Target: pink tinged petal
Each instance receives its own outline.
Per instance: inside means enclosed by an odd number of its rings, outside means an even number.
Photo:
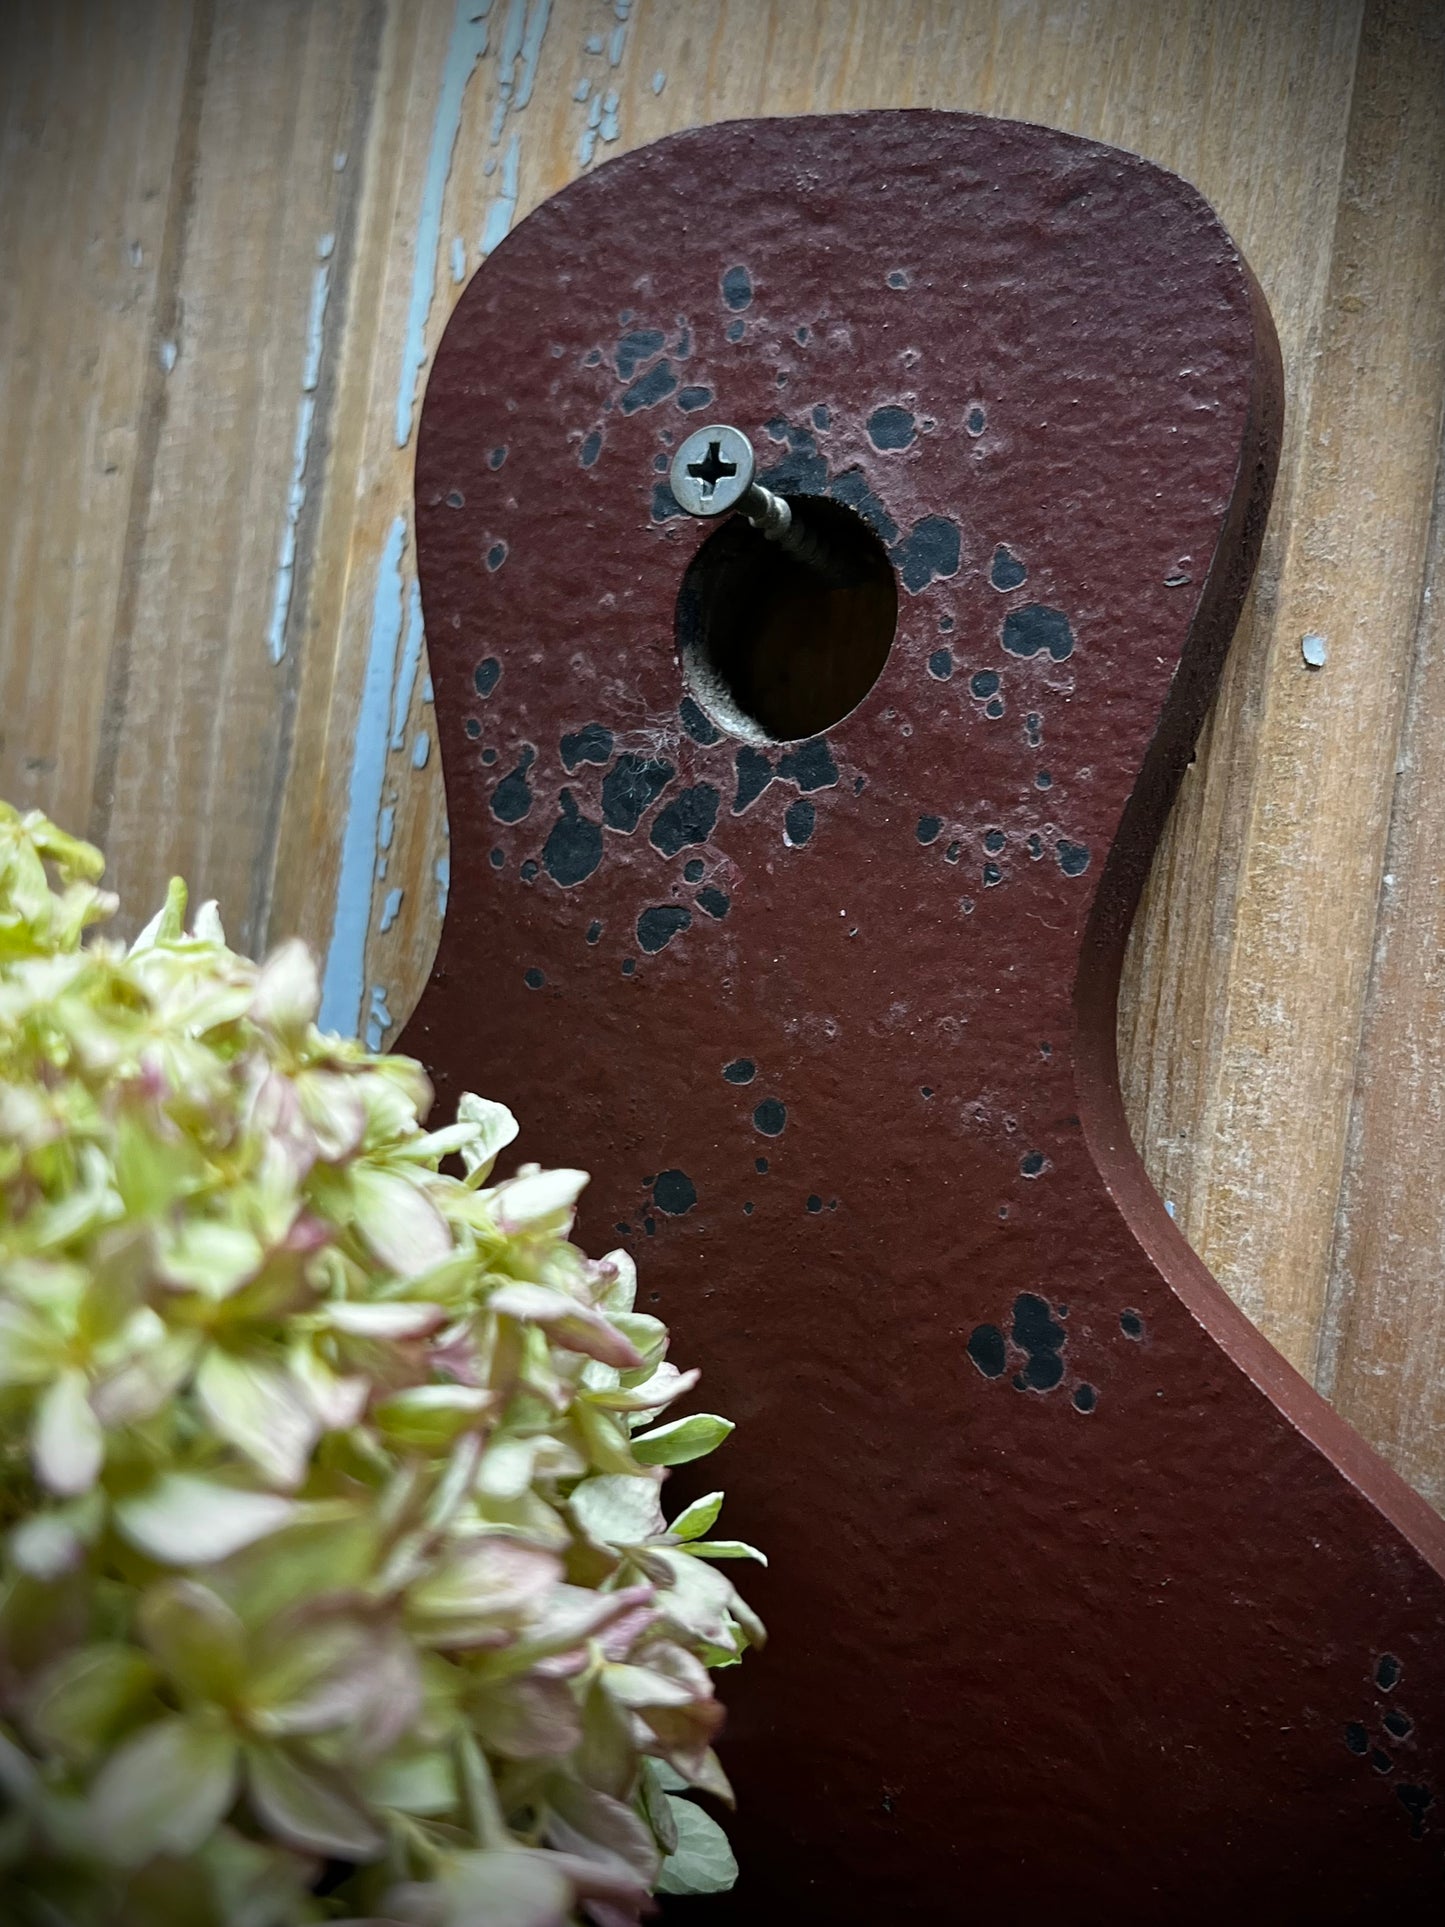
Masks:
[[[543,1328],[555,1343],[621,1369],[636,1368],[642,1360],[628,1339],[612,1325],[602,1313],[553,1288],[524,1282],[512,1282],[494,1291],[488,1302],[494,1312]]]
[[[277,1495],[225,1485],[188,1474],[169,1472],[138,1493],[118,1502],[115,1510],[118,1527],[133,1546],[165,1565],[194,1565],[215,1563],[288,1524],[295,1512],[295,1503]]]
[[[558,1584],[563,1566],[556,1553],[518,1540],[491,1535],[453,1548],[442,1564],[410,1589],[407,1608],[433,1645],[460,1645],[491,1643],[515,1630]]]
[[[338,1301],[326,1307],[324,1313],[327,1322],[335,1329],[350,1335],[378,1340],[398,1340],[424,1336],[440,1328],[448,1316],[444,1307],[431,1303],[414,1301],[358,1302]]]
[[[278,1745],[249,1745],[245,1750],[248,1790],[252,1807],[271,1836],[303,1850],[349,1860],[366,1861],[378,1856],[384,1840],[362,1802],[339,1775]]]
[[[173,1715],[146,1727],[111,1756],[96,1779],[89,1802],[95,1841],[106,1858],[123,1865],[140,1865],[162,1852],[182,1856],[196,1852],[232,1805],[236,1788],[236,1744],[228,1728]]]
[[[577,1200],[589,1180],[587,1172],[569,1169],[543,1171],[533,1168],[497,1187],[492,1195],[495,1220],[500,1230],[506,1234],[555,1230],[561,1236],[569,1229]]]
[[[391,1637],[384,1628],[338,1619],[301,1627],[253,1669],[247,1696],[256,1729],[274,1735],[316,1734],[364,1724],[384,1739],[409,1726],[420,1705],[420,1678],[415,1656],[404,1643]]]
[[[555,1757],[568,1753],[579,1743],[582,1733],[581,1713],[573,1690],[565,1680],[532,1675],[485,1684],[467,1699],[471,1726],[488,1753],[515,1760]]]
[[[338,1162],[352,1155],[362,1144],[366,1125],[365,1107],[354,1080],[338,1073],[316,1070],[300,1072],[295,1081],[296,1094],[303,1114],[315,1137],[321,1156],[330,1162]]]
[[[415,1927],[548,1927],[569,1927],[577,1891],[564,1865],[555,1863],[553,1856],[525,1851],[500,1850],[455,1855],[426,1886],[403,1886],[388,1896],[386,1904]]]
[[[684,1372],[665,1362],[645,1381],[631,1388],[620,1387],[616,1390],[592,1393],[593,1401],[604,1408],[639,1413],[657,1412],[692,1388],[701,1377],[697,1368]]]
[[[133,1424],[155,1415],[190,1373],[203,1338],[197,1332],[168,1333],[162,1340],[136,1353],[96,1385],[91,1394],[92,1405],[102,1423],[109,1426]]]
[[[415,1183],[395,1172],[360,1164],[350,1174],[356,1228],[376,1258],[384,1267],[402,1277],[416,1277],[449,1256],[453,1249],[452,1235],[444,1219]]]
[[[292,1353],[288,1362],[291,1375],[321,1430],[326,1432],[347,1430],[359,1422],[365,1410],[370,1391],[369,1381],[363,1376],[343,1376],[336,1374],[308,1345],[300,1345]]]
[[[138,1621],[144,1641],[174,1683],[190,1695],[213,1701],[225,1700],[240,1685],[246,1670],[246,1636],[240,1619],[214,1592],[192,1580],[166,1580],[148,1590],[142,1597]]]
[[[85,1375],[71,1369],[60,1374],[43,1395],[36,1410],[31,1439],[32,1458],[37,1477],[50,1492],[67,1497],[83,1494],[94,1485],[104,1460],[104,1433],[89,1402]]]
[[[585,1479],[573,1490],[569,1502],[573,1517],[587,1537],[600,1544],[612,1546],[640,1545],[665,1530],[658,1479],[645,1475],[635,1477],[606,1474]]]
[[[500,1151],[515,1140],[519,1133],[517,1120],[506,1105],[464,1092],[457,1103],[458,1124],[467,1128],[468,1142],[459,1148],[468,1176],[478,1182],[484,1181]]]
[[[598,1268],[604,1278],[602,1302],[609,1314],[632,1312],[635,1301],[637,1281],[636,1265],[630,1254],[618,1247],[599,1260]]]
[[[525,1643],[527,1652],[542,1657],[552,1654],[570,1654],[618,1625],[639,1621],[642,1615],[656,1615],[657,1601],[652,1587],[644,1585],[625,1588],[602,1595],[588,1588],[558,1585],[546,1600],[545,1610],[528,1625]]]
[[[660,1859],[650,1828],[632,1806],[570,1778],[553,1783],[550,1790],[550,1815],[545,1829],[549,1844],[587,1861],[629,1872],[649,1888],[656,1877]]]
[[[301,1482],[321,1427],[287,1370],[266,1360],[233,1354],[213,1345],[205,1355],[194,1382],[198,1399],[217,1435],[243,1453],[270,1483],[290,1490]]]
[[[315,1018],[320,999],[320,986],[316,963],[306,945],[299,938],[282,943],[262,966],[257,976],[249,1012],[254,1020],[279,1034],[290,1034],[302,1029]]]

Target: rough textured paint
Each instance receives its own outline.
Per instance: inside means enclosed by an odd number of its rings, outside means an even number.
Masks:
[[[368,653],[354,740],[332,926],[323,975],[320,1021],[324,1028],[354,1036],[360,1028],[367,932],[380,827],[394,680],[402,630],[404,595],[402,568],[406,539],[406,518],[395,517],[378,563]]]
[[[479,243],[480,251],[484,257],[497,247],[509,231],[516,212],[520,161],[520,136],[513,132],[502,159],[500,191],[488,209]]]
[[[389,747],[394,752],[402,751],[413,699],[416,677],[422,658],[424,635],[419,583],[413,576],[407,587],[407,621],[401,658],[396,674],[393,693]]]
[[[306,348],[289,486],[267,638],[270,660],[278,665],[285,655],[287,622],[293,589],[299,519],[306,500],[308,467],[324,339],[324,327],[330,288],[330,258],[334,248],[334,236],[327,234],[320,240],[307,327]]]
[[[737,1789],[738,1890],[705,1903],[713,1922],[932,1927],[967,1910],[1008,1921],[1165,1919],[1171,1921],[1433,1919],[1439,1902],[1439,1788],[1445,1784],[1445,1528],[1282,1363],[1193,1260],[1134,1158],[1116,1090],[1115,996],[1124,931],[1208,702],[1257,552],[1278,440],[1278,364],[1265,311],[1227,236],[1197,196],[1144,161],[1040,129],[924,111],[710,126],[631,153],[550,201],[471,284],[437,356],[418,456],[418,508],[458,876],[435,973],[405,1039],[435,1071],[442,1103],[486,1076],[528,1110],[528,1154],[587,1166],[578,1237],[600,1249],[613,1223],[642,1224],[646,1280],[719,1409],[739,1413],[725,1479],[735,1530],[787,1548],[749,1587],[774,1637],[728,1679],[724,1764]],[[648,518],[661,428],[687,419],[670,403],[624,417],[602,329],[675,325],[693,328],[688,374],[760,426],[798,365],[797,328],[848,324],[808,365],[802,414],[829,407],[828,491],[891,536],[942,516],[964,531],[968,565],[918,587],[875,689],[827,734],[838,781],[818,794],[812,847],[788,853],[781,832],[801,789],[778,769],[797,747],[688,737],[681,679],[673,646],[678,577],[705,531]],[[590,720],[678,772],[655,812],[702,784],[751,800],[670,859],[644,816],[577,891],[516,884],[567,783],[593,815],[602,783],[560,770],[558,740]],[[486,715],[506,766],[536,742],[534,819],[491,869],[490,783],[459,730],[485,652],[506,665]],[[446,488],[479,499],[489,445],[509,440],[508,566],[489,578],[477,558],[494,533],[443,503]],[[917,349],[906,375],[915,442],[880,452],[865,435],[870,411],[899,401],[898,355]],[[685,1216],[639,1210],[639,1172],[678,1169],[698,1191]],[[1023,655],[1002,649],[1005,617],[1029,593],[1070,627],[1053,623]],[[576,441],[610,398],[605,488],[576,468]],[[754,292],[746,335],[730,347],[723,277],[744,263]],[[688,907],[693,922],[658,955],[634,941],[641,916]],[[683,867],[696,857],[732,901],[725,922],[707,916]],[[988,578],[1000,542],[1028,564],[1030,589],[999,592]],[[557,500],[584,492],[575,541],[558,544]],[[947,635],[955,680],[930,682],[928,655]],[[793,423],[768,452],[805,470]],[[744,1055],[762,1071],[745,1087],[720,1073]],[[905,228],[911,284],[888,288]],[[1166,586],[1181,554],[1195,559],[1191,585]],[[914,840],[924,814],[945,826],[927,849]],[[1363,1756],[1342,1742],[1347,1721],[1367,1728]]]

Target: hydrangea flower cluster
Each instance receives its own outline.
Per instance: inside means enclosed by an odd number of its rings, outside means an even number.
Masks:
[[[317,971],[303,944],[286,943],[260,966],[228,949],[213,904],[187,928],[183,886],[130,948],[82,933],[111,912],[97,851],[0,804],[0,1887],[7,1922],[248,1927],[331,1920],[524,1927],[636,1923],[652,1890],[717,1891],[736,1873],[721,1828],[684,1790],[730,1797],[712,1742],[722,1719],[708,1669],[733,1664],[764,1630],[716,1562],[761,1555],[713,1535],[722,1495],[703,1497],[667,1523],[660,1500],[667,1467],[707,1454],[732,1428],[716,1415],[660,1416],[698,1377],[668,1362],[666,1327],[634,1307],[635,1269],[624,1251],[592,1262],[568,1240],[584,1172],[522,1169],[494,1184],[491,1166],[518,1128],[504,1106],[467,1096],[453,1125],[422,1129],[432,1094],[419,1065],[317,1031]]]

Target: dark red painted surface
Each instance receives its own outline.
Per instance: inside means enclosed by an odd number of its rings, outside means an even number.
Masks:
[[[1161,1921],[1432,1920],[1445,1887],[1445,1529],[1235,1311],[1173,1229],[1130,1147],[1116,1086],[1113,1008],[1122,941],[1164,813],[1210,694],[1258,545],[1279,438],[1279,362],[1268,314],[1234,246],[1196,192],[1137,158],[1033,127],[916,112],[724,125],[674,137],[580,180],[520,225],[465,293],[435,360],[420,436],[416,526],[453,840],[451,904],[434,977],[404,1043],[434,1067],[444,1105],[471,1086],[519,1111],[525,1156],[590,1167],[582,1240],[637,1252],[642,1289],[739,1433],[706,1471],[729,1491],[725,1527],[768,1548],[772,1570],[740,1569],[773,1642],[724,1679],[742,1881],[733,1898],[679,1910],[713,1922]],[[662,514],[657,457],[708,418],[743,426],[782,489],[836,491],[874,515],[901,568],[897,642],[872,694],[801,760],[772,747],[773,781],[738,814],[738,741],[696,742],[682,725],[673,605],[704,527]],[[625,753],[676,771],[632,831],[602,825],[605,775]],[[931,581],[909,532],[933,516],[959,529],[958,568]],[[909,446],[878,449],[868,425],[880,407],[915,417]],[[638,918],[671,906],[692,922],[649,955]],[[785,815],[804,791],[816,817],[806,844],[785,841]],[[706,819],[713,828],[672,855],[668,825]],[[786,1107],[780,1135],[759,1130],[759,1104]]]

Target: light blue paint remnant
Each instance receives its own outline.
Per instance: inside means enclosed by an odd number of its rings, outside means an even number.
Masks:
[[[589,129],[595,130],[599,127],[604,109],[604,100],[601,93],[594,95],[590,104],[587,124]]]
[[[333,170],[338,173],[344,171],[348,160],[348,154],[344,151],[337,151],[333,156],[332,162]]]
[[[370,912],[375,856],[380,832],[392,689],[402,629],[405,600],[401,566],[406,542],[406,518],[398,514],[391,527],[378,563],[367,660],[356,727],[332,928],[323,975],[320,1024],[323,1029],[354,1036],[361,1022],[366,938]]]
[[[603,142],[608,143],[615,141],[619,134],[619,97],[615,91],[609,91],[604,97],[600,128],[600,136]]]
[[[655,97],[660,95],[666,85],[666,73],[662,70],[656,70],[653,75],[651,81],[651,89]]]
[[[627,21],[631,8],[631,0],[614,0],[614,10],[616,18],[623,22]]]
[[[585,51],[590,54],[599,55],[604,51],[604,41],[602,35],[592,35],[587,38],[585,45]]]
[[[397,887],[390,890],[386,896],[379,925],[379,934],[385,934],[392,927],[399,913],[404,896],[404,888]]]
[[[532,0],[521,50],[521,73],[517,82],[513,105],[520,111],[528,105],[532,96],[540,51],[550,14],[551,0]]]
[[[590,81],[585,77],[581,77],[574,85],[572,96],[573,100],[580,103],[587,101],[590,90]]]
[[[610,34],[608,48],[608,65],[615,68],[620,64],[626,37],[626,24],[614,28]]]
[[[381,809],[378,827],[378,848],[384,852],[389,850],[393,838],[396,812],[394,807],[388,806]]]
[[[520,148],[519,136],[514,133],[505,151],[502,164],[500,193],[489,207],[480,242],[481,251],[484,257],[496,248],[509,231],[517,207]]]
[[[465,244],[461,236],[454,236],[451,245],[451,269],[454,283],[462,283],[466,272],[466,255]]]
[[[585,128],[579,138],[578,151],[579,165],[584,167],[590,164],[594,156],[597,142],[596,132],[590,128]]]
[[[419,732],[413,743],[411,761],[413,769],[420,770],[424,768],[429,760],[430,748],[430,733],[424,730]]]
[[[405,642],[393,692],[393,704],[389,744],[391,751],[399,751],[404,747],[405,730],[424,641],[419,585],[414,579],[409,588]]]
[[[301,399],[293,443],[293,461],[267,634],[268,653],[273,664],[280,664],[286,651],[285,633],[293,589],[299,520],[306,498],[306,474],[315,416],[315,395],[319,382],[324,342],[324,325],[329,297],[330,271],[327,264],[334,250],[335,236],[327,233],[317,245],[318,258],[308,316]]]
[[[161,341],[158,352],[160,364],[164,372],[168,374],[173,370],[178,359],[179,350],[177,341],[171,338],[167,338]]]
[[[418,222],[412,284],[403,348],[396,417],[396,446],[405,447],[410,438],[420,373],[426,361],[425,333],[431,307],[440,239],[443,200],[467,85],[488,41],[487,23],[494,0],[458,0],[446,57],[434,122]]]
[[[375,1051],[381,1048],[386,1032],[393,1028],[394,1022],[386,1003],[387,989],[382,985],[372,985],[371,990],[371,1003],[366,1026],[366,1042],[369,1049]]]
[[[429,673],[424,678],[422,693],[422,702],[429,705],[434,702],[434,691],[432,679]]]
[[[437,912],[439,918],[444,918],[446,913],[450,886],[450,854],[443,854],[434,862],[434,874],[437,886]]]

